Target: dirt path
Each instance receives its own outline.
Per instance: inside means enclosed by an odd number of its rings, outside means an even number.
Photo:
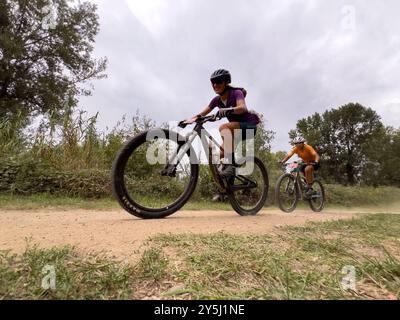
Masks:
[[[182,211],[162,220],[141,220],[129,215],[122,210],[101,211],[81,210],[65,210],[47,209],[30,211],[0,210],[0,250],[10,250],[17,253],[23,252],[26,247],[26,239],[32,238],[32,242],[46,248],[67,244],[74,245],[86,252],[103,252],[110,256],[129,261],[133,261],[137,255],[137,250],[141,248],[142,243],[151,236],[160,233],[212,233],[222,231],[236,234],[251,233],[256,234],[269,233],[278,227],[284,225],[301,225],[308,221],[322,221],[336,219],[350,218],[358,213],[355,211],[329,211],[319,214],[308,211],[298,210],[292,214],[285,214],[277,210],[270,209],[260,212],[256,217],[241,217],[231,211]]]

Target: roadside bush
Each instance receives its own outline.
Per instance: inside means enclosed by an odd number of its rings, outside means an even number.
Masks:
[[[29,195],[44,193],[77,196],[85,198],[99,198],[111,196],[111,165],[122,145],[131,137],[142,131],[155,127],[155,122],[136,113],[128,124],[125,117],[110,130],[99,132],[96,126],[98,115],[87,117],[85,112],[70,110],[60,119],[45,118],[35,127],[24,130],[22,122],[10,123],[6,121],[0,121],[0,192]],[[395,187],[347,187],[330,184],[326,184],[328,204],[347,206],[371,205],[394,202],[400,200],[400,189]],[[128,165],[134,165],[137,176],[126,179],[136,194],[152,197],[161,197],[167,192],[180,189],[169,182],[165,184],[157,174],[152,181],[139,181],[150,169],[144,159],[144,153],[129,161]],[[282,172],[277,162],[285,156],[285,152],[270,153],[270,145],[274,132],[260,129],[255,140],[256,155],[264,162],[268,170],[270,186],[267,205],[273,204],[275,184]],[[200,165],[199,182],[192,199],[209,201],[218,191],[207,165]],[[143,164],[138,171],[138,163]]]
[[[330,185],[325,185],[327,198],[327,202],[336,205],[349,207],[354,206],[370,206],[394,203],[400,201],[400,188],[394,187],[360,187],[352,186],[354,187],[329,184]]]
[[[48,165],[30,160],[25,160],[21,162],[9,162],[0,164],[0,192],[9,192],[15,194],[23,194],[28,195],[41,193],[64,194],[62,195],[80,196],[86,198],[100,198],[111,194],[110,176],[110,172],[105,170],[94,170],[62,171],[58,171]]]

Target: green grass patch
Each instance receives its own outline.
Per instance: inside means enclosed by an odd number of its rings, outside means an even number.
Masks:
[[[11,255],[5,251],[0,254],[0,299],[127,299],[132,293],[131,282],[135,272],[131,266],[123,266],[114,261],[110,261],[99,256],[83,256],[71,247],[57,248],[46,250],[42,250],[35,247],[29,247],[22,256]],[[51,273],[50,268],[55,272],[55,289],[51,289],[50,282]]]
[[[167,274],[168,261],[161,250],[156,248],[149,248],[143,253],[138,265],[138,268],[143,276],[143,277],[147,278],[151,278],[157,281],[163,278]]]
[[[0,251],[0,299],[28,299],[32,300],[77,299],[120,299],[140,299],[153,291],[155,287],[163,289],[162,281],[168,278],[167,270],[169,262],[159,249],[150,248],[144,252],[140,260],[135,265],[127,264],[108,258],[101,254],[84,254],[76,248],[69,246],[59,248],[43,249],[28,244],[26,251],[21,255],[14,255],[7,251]],[[55,275],[52,288],[51,276]]]
[[[119,209],[120,207],[118,203],[114,198],[88,199],[78,197],[55,195],[47,193],[32,195],[15,195],[4,193],[0,193],[0,209],[11,210],[30,210],[50,208],[67,209],[107,210],[114,209]],[[206,200],[190,201],[184,206],[183,210],[233,210],[228,202],[212,202],[210,198],[209,202]],[[153,200],[149,197],[144,199],[144,203],[151,204]]]
[[[161,248],[175,249],[186,266],[182,269],[171,271],[184,285],[184,292],[190,292],[190,297],[198,299],[384,299],[400,298],[400,242],[398,236],[400,229],[400,215],[374,214],[355,219],[320,223],[310,223],[303,227],[285,227],[275,236],[240,236],[221,233],[210,235],[159,235],[152,240]],[[344,276],[343,271],[346,266],[354,266],[356,273],[356,292],[345,290],[341,285]]]
[[[0,193],[0,209],[17,209],[22,210],[48,208],[73,209],[93,209],[98,210],[119,208],[117,201],[112,197],[103,197],[98,199],[47,193],[41,193],[30,195],[14,195],[10,193]],[[325,185],[327,198],[326,208],[391,208],[400,207],[399,203],[400,195],[400,188],[390,187],[381,187],[377,188],[369,187],[346,187],[335,185]],[[212,196],[206,197],[200,197],[197,195],[190,200],[183,208],[187,210],[232,210],[229,201],[219,202],[212,202]],[[274,207],[274,189],[271,184],[268,196],[266,207]],[[141,202],[150,206],[154,201],[154,196],[151,195],[146,197],[142,197]],[[299,209],[310,208],[306,202],[302,201],[297,205]]]
[[[325,185],[327,199],[327,203],[338,206],[350,207],[359,206],[363,207],[374,206],[390,205],[394,203],[398,203],[400,198],[400,188],[392,187],[380,187],[376,188],[372,187],[347,187],[339,185],[331,185]]]

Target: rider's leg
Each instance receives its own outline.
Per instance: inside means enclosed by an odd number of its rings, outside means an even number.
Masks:
[[[314,174],[314,168],[312,165],[308,165],[304,170],[306,179],[308,185],[307,187],[306,194],[308,195],[312,194],[312,186],[314,179],[313,172]]]
[[[308,165],[305,169],[305,174],[306,180],[309,186],[311,187],[313,183],[314,179],[313,175],[314,171],[314,167],[312,165]]]
[[[223,157],[225,162],[225,166],[220,175],[227,176],[231,176],[235,174],[235,170],[233,166],[234,143],[234,133],[235,129],[240,129],[240,124],[237,122],[231,122],[223,124],[219,127],[220,131],[223,141],[222,147],[223,149],[221,153],[221,160]]]
[[[219,130],[223,141],[221,148],[220,158],[230,158],[231,160],[231,157],[234,151],[234,130],[236,129],[240,129],[240,124],[237,122],[230,122],[224,124],[220,126]]]

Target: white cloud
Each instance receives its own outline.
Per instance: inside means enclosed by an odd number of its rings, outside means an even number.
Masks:
[[[168,7],[168,1],[164,0],[153,0],[149,1],[137,0],[125,0],[130,10],[149,31],[154,34],[158,34],[162,29],[164,23],[163,18],[165,14],[165,11]]]
[[[189,2],[181,0],[152,0],[148,1],[140,0],[124,0],[127,4],[130,10],[135,16],[149,31],[153,36],[157,37],[161,37],[165,32],[167,26],[173,18],[175,11],[180,11],[184,9]]]
[[[376,109],[377,109],[378,113],[382,116],[382,119],[385,124],[393,126],[399,128],[400,126],[400,101],[396,101],[398,102],[393,102],[382,105],[378,105]]]

